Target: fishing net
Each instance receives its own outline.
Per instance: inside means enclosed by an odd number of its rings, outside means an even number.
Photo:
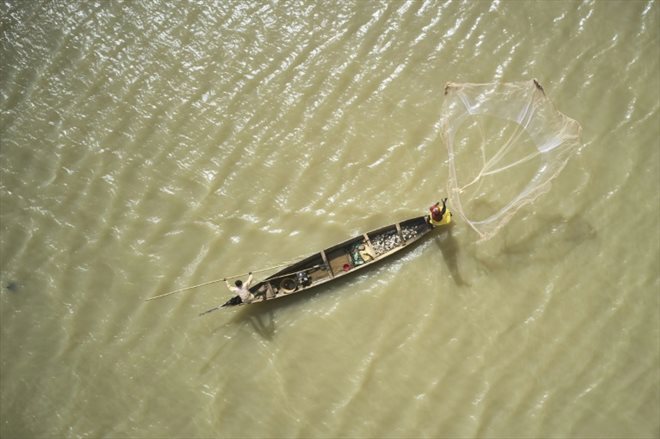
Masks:
[[[479,234],[482,239],[490,239],[506,224],[517,211],[550,189],[551,181],[557,177],[579,145],[580,125],[555,109],[536,80],[523,82],[480,84],[466,84],[447,83],[441,118],[442,136],[448,150],[449,173],[448,192],[453,212],[457,214]]]

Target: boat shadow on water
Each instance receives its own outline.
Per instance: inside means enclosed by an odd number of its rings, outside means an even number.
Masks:
[[[443,259],[449,270],[451,276],[457,286],[469,286],[469,283],[465,281],[461,273],[458,262],[458,258],[460,251],[458,243],[452,232],[452,227],[450,227],[443,233],[433,238],[440,251]]]

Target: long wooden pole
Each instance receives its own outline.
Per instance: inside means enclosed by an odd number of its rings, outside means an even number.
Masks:
[[[222,278],[187,287],[182,288],[175,290],[162,294],[145,299],[145,301],[149,301],[160,298],[175,294],[181,292],[204,286],[216,283],[221,282],[227,279],[231,279],[248,276],[251,273],[243,273]],[[252,273],[257,273],[261,272],[268,271],[290,265],[291,261],[275,266],[258,270],[251,272]]]
[[[199,314],[200,317],[204,315],[215,311],[221,308],[221,305],[219,305],[215,307],[203,312]]]
[[[191,286],[182,288],[175,290],[162,294],[145,299],[145,301],[149,301],[160,298],[175,294],[181,292],[208,285],[215,283],[221,282],[225,279],[215,279],[217,280],[209,281],[204,283]]]

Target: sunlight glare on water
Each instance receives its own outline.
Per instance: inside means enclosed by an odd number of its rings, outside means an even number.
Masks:
[[[0,436],[8,438],[93,437],[594,437],[652,438],[660,436],[660,238],[659,57],[658,3],[653,1],[457,2],[418,1],[322,2],[199,1],[166,3],[138,0],[129,2],[4,1],[0,6],[0,412]],[[280,264],[375,228],[424,213],[431,204],[445,197],[448,163],[439,125],[446,82],[522,81],[537,78],[556,108],[583,125],[582,145],[548,193],[518,212],[497,235],[485,243],[461,221],[380,265],[305,295],[197,316],[231,297],[222,281],[145,303],[147,297]]]

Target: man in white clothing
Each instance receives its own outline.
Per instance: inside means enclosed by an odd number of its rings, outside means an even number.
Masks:
[[[253,278],[251,271],[248,278],[244,284],[241,280],[235,281],[235,286],[232,286],[225,278],[224,280],[228,289],[233,292],[239,296],[242,302],[247,304],[253,302],[254,296],[249,290],[250,285],[251,285]]]

